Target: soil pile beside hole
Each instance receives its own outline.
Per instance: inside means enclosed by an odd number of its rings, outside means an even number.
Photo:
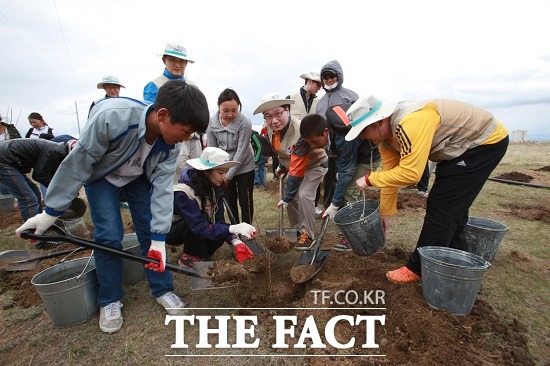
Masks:
[[[268,237],[267,239],[266,237],[264,244],[267,249],[272,252],[276,254],[283,254],[288,252],[293,248],[293,244],[292,242],[285,238],[275,237]]]
[[[510,172],[501,174],[495,178],[501,179],[520,182],[524,182],[527,183],[532,181],[533,177],[529,175],[514,171],[515,172]]]
[[[292,268],[290,272],[290,275],[293,282],[298,284],[306,282],[316,271],[316,267],[315,265],[303,264],[304,265],[299,265]]]
[[[244,266],[239,263],[232,260],[221,260],[214,262],[214,265],[206,273],[211,276],[213,284],[220,286],[229,286],[234,285],[247,279],[249,279],[249,273]]]
[[[550,208],[546,206],[538,205],[524,205],[512,203],[502,204],[501,206],[509,209],[511,214],[524,219],[535,221],[541,221],[546,223],[550,223]]]
[[[243,265],[245,269],[251,272],[255,273],[260,272],[267,268],[269,264],[269,260],[268,259],[265,255],[259,254],[255,254],[253,258],[244,261]]]
[[[546,166],[538,169],[535,170],[537,171],[541,171],[550,172],[550,166]]]

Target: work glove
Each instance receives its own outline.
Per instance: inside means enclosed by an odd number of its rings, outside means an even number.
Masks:
[[[251,225],[247,223],[239,223],[241,224],[231,225],[229,227],[229,232],[233,234],[240,235],[242,235],[249,239],[255,238],[254,237],[257,231],[254,226]]]
[[[39,214],[38,214],[33,217],[28,219],[23,225],[16,229],[16,234],[20,237],[23,230],[35,229],[34,233],[37,235],[43,234],[48,228],[54,224],[58,217],[53,216],[44,212]]]
[[[336,206],[332,204],[330,204],[330,206],[323,212],[322,217],[323,219],[328,216],[330,218],[334,218],[334,216],[337,212],[339,208]]]
[[[356,180],[356,187],[361,191],[365,189],[369,186],[373,186],[372,185],[369,180],[369,178],[370,172],[364,176]]]
[[[237,239],[232,241],[233,248],[235,255],[236,258],[239,263],[243,264],[245,260],[248,260],[253,258],[253,252],[249,249],[247,245],[241,241]]]
[[[281,199],[277,204],[277,206],[278,208],[282,206],[286,209],[288,206],[290,204]]]
[[[165,272],[166,257],[165,242],[161,241],[152,240],[147,256],[149,258],[158,260],[160,263],[160,265],[153,263],[149,263],[145,264],[145,268],[147,268],[157,272]]]

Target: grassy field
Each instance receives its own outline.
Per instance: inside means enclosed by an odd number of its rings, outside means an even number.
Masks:
[[[69,328],[55,328],[39,303],[34,306],[22,307],[16,299],[16,289],[5,272],[0,275],[0,364],[13,365],[87,364],[187,364],[196,366],[205,365],[303,365],[304,360],[288,358],[271,358],[267,359],[207,357],[203,358],[165,358],[166,350],[174,341],[174,336],[163,324],[164,312],[149,295],[146,280],[127,288],[123,310],[125,321],[122,331],[112,335],[101,334],[97,325],[97,317],[83,324]],[[510,228],[484,280],[478,297],[488,303],[501,318],[517,322],[518,329],[525,329],[530,352],[538,365],[548,365],[550,360],[550,272],[548,265],[550,258],[550,233],[548,221],[548,209],[550,205],[550,190],[488,181],[470,211],[470,215],[492,219],[504,223]],[[492,176],[513,171],[531,175],[543,183],[550,181],[550,173],[535,170],[550,165],[550,144],[511,144],[506,155]],[[400,248],[408,252],[413,249],[422,224],[423,214],[400,211],[393,219],[385,250]],[[192,292],[188,278],[178,277],[175,290],[195,307],[229,307],[237,305],[228,290]],[[269,228],[276,228],[278,214],[273,208],[277,198],[272,191],[258,189],[255,194],[255,224],[263,232]],[[0,251],[11,249],[32,249],[31,245],[14,237],[13,230],[18,225],[11,223],[0,230]],[[327,236],[335,239],[337,228],[330,224]],[[291,257],[280,256],[280,260],[292,261]],[[218,255],[228,257],[231,253],[223,251]],[[542,219],[536,219],[538,210],[542,212]],[[31,286],[28,282],[22,281],[20,286]],[[215,353],[209,348],[203,354]],[[522,212],[532,213],[528,219]],[[330,364],[341,365],[333,360]]]

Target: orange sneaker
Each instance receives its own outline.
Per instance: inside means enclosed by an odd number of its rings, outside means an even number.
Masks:
[[[398,284],[406,284],[410,283],[415,282],[420,279],[420,276],[416,274],[410,270],[405,266],[400,268],[392,271],[388,271],[386,274],[387,279],[392,282]]]

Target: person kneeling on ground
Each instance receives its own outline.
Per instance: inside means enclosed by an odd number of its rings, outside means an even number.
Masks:
[[[214,147],[206,147],[199,158],[187,160],[190,167],[183,170],[178,184],[174,186],[174,221],[167,237],[167,245],[184,245],[183,251],[179,259],[179,266],[192,268],[195,262],[200,262],[209,257],[225,242],[232,245],[237,260],[241,263],[253,257],[252,251],[239,239],[238,235],[242,235],[248,238],[253,238],[257,230],[252,225],[245,223],[230,225],[224,222],[223,187],[224,179],[228,169],[241,163],[237,161],[229,161],[229,154],[221,149]]]

